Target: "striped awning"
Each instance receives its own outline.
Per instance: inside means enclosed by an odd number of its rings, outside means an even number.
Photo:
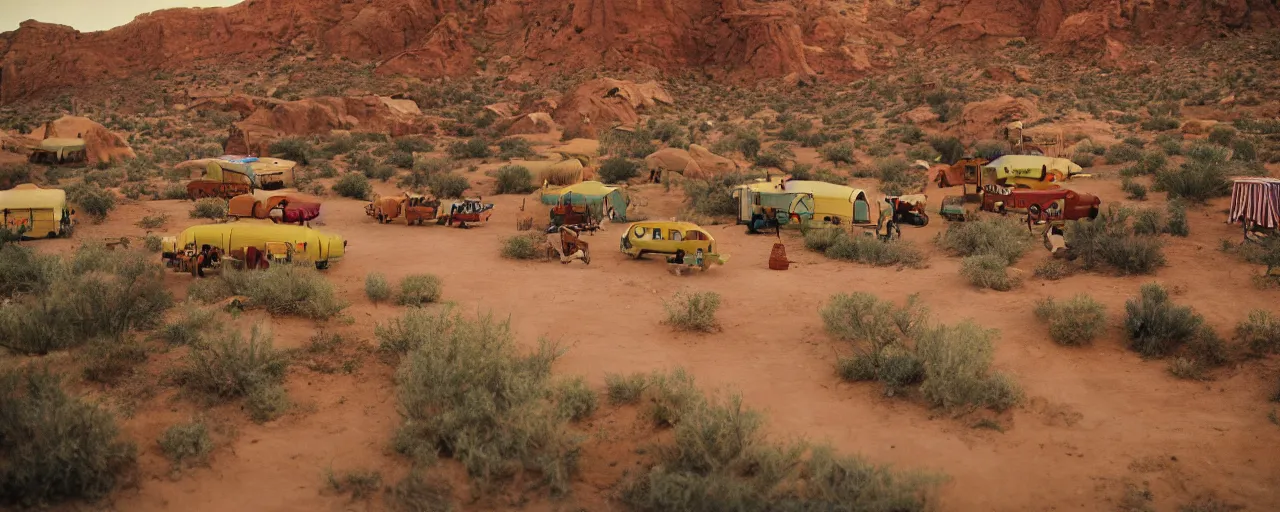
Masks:
[[[1280,226],[1280,179],[1256,177],[1234,179],[1228,222],[1238,222],[1249,221],[1258,226],[1273,229]]]

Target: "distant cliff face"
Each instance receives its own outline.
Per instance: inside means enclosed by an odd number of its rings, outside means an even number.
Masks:
[[[83,33],[61,26],[28,21],[16,31],[0,35],[0,103],[8,103],[48,89],[160,69],[177,70],[206,59],[261,59],[291,48],[378,64],[380,72],[424,77],[455,76],[474,72],[479,40],[491,56],[510,55],[517,66],[534,74],[589,66],[654,68],[665,71],[693,70],[733,80],[784,77],[804,81],[821,74],[840,79],[871,69],[876,52],[907,43],[926,45],[982,45],[1020,36],[1062,51],[1101,51],[1109,41],[1179,44],[1231,31],[1280,27],[1280,7],[1268,0],[925,0],[907,13],[887,7],[849,6],[818,0],[753,1],[749,0],[447,0],[252,0],[229,8],[168,10],[144,15],[127,25],[106,32]]]

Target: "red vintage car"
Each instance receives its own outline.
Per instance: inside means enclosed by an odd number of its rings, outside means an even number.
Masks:
[[[1092,194],[1061,188],[1046,190],[1028,190],[989,184],[983,186],[982,210],[1000,213],[1025,212],[1038,220],[1074,220],[1096,218],[1100,210],[1100,199]]]

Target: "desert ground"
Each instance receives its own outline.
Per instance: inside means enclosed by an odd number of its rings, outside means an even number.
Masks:
[[[442,17],[423,48],[389,56],[341,52],[302,36],[259,62],[169,48],[172,64],[149,69],[126,57],[99,80],[48,79],[19,46],[39,40],[61,47],[56,69],[98,76],[90,60],[159,25],[184,28],[211,15],[233,27],[266,5],[158,14],[113,31],[71,39],[69,29],[33,24],[0,38],[0,64],[13,63],[0,86],[0,182],[66,189],[77,214],[73,236],[0,244],[0,330],[7,340],[0,354],[0,507],[135,511],[614,510],[1269,511],[1280,506],[1280,287],[1263,262],[1280,250],[1271,234],[1269,255],[1247,256],[1240,224],[1227,222],[1232,178],[1280,175],[1280,37],[1272,30],[1225,32],[1219,37],[1114,40],[1081,55],[1060,53],[1054,41],[1012,36],[981,49],[922,44],[876,30],[877,53],[856,73],[830,63],[832,52],[809,58],[831,74],[805,73],[804,53],[755,80],[760,64],[701,75],[667,70],[642,49],[539,75],[546,53],[511,59],[498,39],[479,44],[466,21]],[[199,213],[223,200],[185,198],[207,160],[228,153],[296,160],[289,192],[323,204],[310,227],[346,240],[345,255],[325,270],[277,265],[266,271],[213,270],[204,279],[163,267],[159,241],[201,224],[266,222]],[[1125,210],[1113,240],[1134,252],[1098,263],[1054,258],[1017,212],[950,223],[937,213],[944,197],[962,195],[962,186],[940,188],[933,176],[959,157],[1038,151],[1084,166],[1063,188],[1099,196],[1103,217],[1065,224],[1069,242]],[[932,221],[883,246],[918,258],[877,261],[814,246],[821,229],[748,234],[725,205],[734,186],[783,174],[864,189],[876,210],[883,197],[921,191]],[[939,404],[929,390],[943,363],[924,354],[925,331],[905,332],[889,349],[908,352],[921,369],[904,387],[849,376],[844,365],[868,354],[869,339],[844,338],[827,313],[843,293],[927,308],[927,326],[971,325],[994,331],[992,358],[971,376],[984,386],[998,374],[1014,387],[1007,400]],[[541,193],[558,179],[611,181],[629,197],[628,219],[587,234],[591,263],[512,258],[512,243],[549,223]],[[713,235],[727,263],[676,276],[659,254],[633,260],[618,249],[630,221],[695,221]],[[470,228],[378,222],[364,212],[370,200],[408,192],[492,202],[493,218]],[[1179,307],[1189,307],[1186,332],[1155,340],[1167,351],[1141,354],[1128,307],[1153,282]],[[969,257],[945,241],[974,224],[1003,230],[995,241],[1024,247],[1000,265],[1009,287],[974,284]],[[1079,346],[1056,341],[1038,305],[1084,294],[1106,313]],[[100,302],[59,315],[56,303],[89,304],[96,289],[129,289],[126,274],[155,284],[156,310],[140,313]],[[88,161],[53,166],[28,163],[29,152],[53,130],[85,139]],[[375,299],[368,283],[376,273],[395,290],[412,275],[438,277],[440,294],[417,306]],[[649,153],[695,145],[714,153],[697,171],[666,172],[663,183],[647,183]],[[450,332],[423,330],[417,346],[390,348],[387,332],[423,312],[465,322]],[[441,342],[497,365],[413,388],[417,372],[449,372]],[[718,296],[708,330],[691,330],[671,318],[690,294]],[[456,415],[487,438],[420,439],[423,422]],[[196,382],[198,372],[254,350],[270,362]],[[509,325],[515,347],[475,348],[491,331],[466,337],[487,319]],[[567,383],[583,378],[590,409],[564,417]],[[668,394],[660,379],[683,369],[697,398]],[[536,166],[582,158],[581,174],[564,179]],[[148,272],[94,267],[76,254],[107,261],[145,261]],[[460,390],[467,400],[419,406],[413,395]],[[284,389],[261,415],[255,401],[264,378]],[[616,376],[642,374],[632,399],[617,399]],[[279,290],[208,294],[236,283],[272,282]],[[41,393],[21,379],[46,369],[61,379]],[[186,453],[170,444],[178,428],[199,427]],[[1030,145],[1011,144],[1001,129],[1023,122]],[[823,445],[855,459],[819,469]],[[547,376],[533,368],[547,342],[557,348]],[[769,269],[774,244],[784,244],[790,269]],[[466,465],[476,455],[503,468],[491,476]],[[821,24],[796,33],[815,44],[828,40]],[[860,240],[873,226],[843,226],[844,240]],[[878,9],[858,7],[864,23],[887,23]],[[944,346],[961,346],[960,331],[941,331]],[[317,301],[334,306],[323,314],[298,313]],[[1186,233],[1171,227],[1172,212],[1185,212]],[[788,458],[768,450],[807,442]],[[1135,226],[1144,214],[1159,224],[1149,233]],[[1276,17],[1273,6],[1255,11],[1253,20]],[[245,345],[256,330],[271,346]],[[490,11],[488,24],[517,17]],[[512,431],[516,447],[494,448]],[[108,443],[122,454],[96,459]],[[697,470],[677,466],[706,454]]]

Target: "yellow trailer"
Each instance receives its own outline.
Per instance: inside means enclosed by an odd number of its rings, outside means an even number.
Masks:
[[[183,250],[189,248],[198,251],[205,243],[227,254],[253,247],[265,254],[275,254],[279,252],[279,244],[286,244],[294,258],[314,262],[317,269],[324,269],[344,256],[346,242],[341,236],[323,233],[317,230],[303,226],[279,224],[258,220],[243,220],[234,223],[199,225],[188,228],[176,237],[165,237],[162,241],[163,259],[172,260]]]
[[[66,191],[59,189],[44,189],[32,184],[28,183],[19,185],[10,190],[0,191],[0,212],[3,216],[4,225],[14,231],[26,228],[22,238],[50,238],[70,235],[73,227],[72,211],[68,209]]]

